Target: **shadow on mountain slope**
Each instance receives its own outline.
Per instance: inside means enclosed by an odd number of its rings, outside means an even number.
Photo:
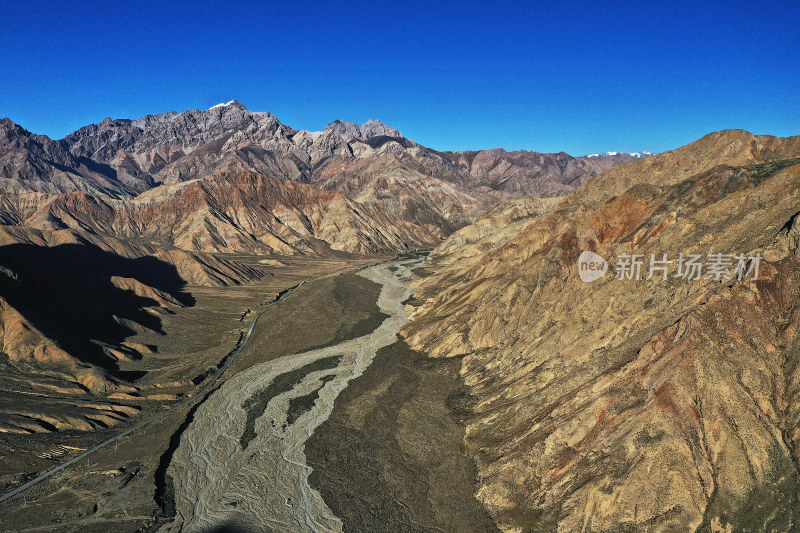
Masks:
[[[161,318],[144,308],[160,305],[153,297],[136,295],[134,291],[120,288],[112,282],[112,277],[133,279],[156,290],[183,305],[192,306],[195,298],[182,290],[186,284],[178,274],[174,266],[150,256],[133,259],[128,259],[92,246],[66,244],[48,248],[26,244],[14,244],[0,247],[0,281],[0,296],[46,336],[56,341],[66,351],[81,362],[95,365],[116,376],[130,379],[135,376],[123,376],[118,367],[116,359],[106,352],[104,345],[116,346],[141,326],[161,333]]]

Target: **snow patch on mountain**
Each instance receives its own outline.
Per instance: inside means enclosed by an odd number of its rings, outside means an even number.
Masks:
[[[225,103],[220,103],[213,106],[209,108],[209,110],[217,108],[225,107],[233,105],[237,103],[235,99]]]
[[[618,155],[627,153],[625,152],[610,151],[601,154],[597,153],[584,156],[588,158],[597,157],[606,157]],[[653,155],[650,151],[643,151],[642,152],[628,153],[627,154],[634,157],[638,159],[647,157]]]

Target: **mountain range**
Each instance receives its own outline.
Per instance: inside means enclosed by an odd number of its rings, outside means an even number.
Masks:
[[[190,250],[295,254],[321,250],[319,245],[354,253],[386,252],[430,245],[472,221],[499,202],[513,197],[562,195],[614,165],[635,160],[636,156],[620,154],[575,158],[563,153],[508,152],[499,149],[473,152],[437,152],[402,136],[397,130],[373,119],[362,125],[337,120],[320,132],[296,131],[268,113],[250,111],[234,100],[208,109],[150,115],[135,120],[109,119],[81,128],[58,141],[30,133],[7,119],[0,120],[0,222],[44,229],[70,228],[133,237]],[[91,223],[86,219],[103,211],[102,222]],[[185,224],[175,229],[176,216]],[[249,216],[236,215],[243,208]]]
[[[433,274],[420,282],[409,325],[401,332],[411,346],[433,357],[457,358],[469,391],[461,406],[466,418],[466,447],[479,469],[478,496],[504,531],[714,531],[796,531],[799,509],[800,369],[800,309],[797,298],[800,288],[800,137],[778,138],[731,130],[711,134],[676,150],[610,169],[564,198],[543,205],[539,198],[503,204],[475,223],[454,233],[431,253]],[[716,253],[728,256],[730,271],[716,276],[708,269],[696,277],[678,276],[679,260],[695,254],[706,259]],[[590,284],[581,280],[578,260],[588,250],[608,262],[608,272]],[[759,274],[739,280],[733,270],[739,255],[745,256],[749,272],[759,262]],[[671,260],[668,275],[647,277],[652,258]],[[637,256],[645,262],[640,277],[626,274],[623,258]]]
[[[244,257],[307,256],[317,258],[385,257],[416,248],[433,248],[416,293],[406,306],[411,320],[399,333],[412,350],[455,361],[466,390],[446,400],[465,426],[464,451],[477,464],[477,497],[503,532],[644,531],[794,531],[800,514],[800,358],[800,137],[779,138],[736,130],[719,131],[663,154],[610,152],[584,156],[501,150],[443,152],[424,147],[377,120],[360,125],[337,120],[317,133],[292,129],[268,113],[252,112],[232,100],[209,109],[103,121],[54,140],[27,131],[5,118],[0,123],[0,379],[4,391],[21,395],[46,390],[59,398],[83,398],[81,414],[65,420],[26,405],[7,412],[0,432],[34,432],[107,427],[136,414],[111,396],[138,392],[118,362],[147,356],[148,346],[125,342],[132,332],[159,332],[161,317],[194,303],[187,287],[233,285],[258,281],[271,274]],[[758,257],[758,275],[743,279],[730,275],[678,276],[685,257],[742,256],[750,273]],[[623,258],[670,258],[671,275],[626,277]],[[608,268],[592,283],[582,280],[578,259],[590,251]]]
[[[135,120],[109,119],[83,127],[59,140],[31,133],[8,119],[0,119],[0,269],[0,327],[6,390],[52,387],[78,395],[130,390],[117,362],[142,357],[147,348],[126,346],[124,338],[137,330],[159,331],[159,322],[151,319],[182,304],[186,285],[222,286],[253,282],[264,277],[262,269],[240,262],[240,254],[321,257],[354,254],[391,254],[434,245],[501,202],[524,196],[563,195],[607,168],[637,159],[624,154],[577,158],[568,155],[492,150],[473,152],[438,152],[404,137],[398,130],[373,119],[361,125],[336,120],[320,132],[294,130],[269,113],[250,111],[234,100],[208,109],[150,115]],[[41,431],[41,422],[30,422],[31,413],[18,419],[13,427]],[[123,302],[107,295],[136,294]],[[48,306],[47,300],[55,298],[59,307]],[[86,309],[76,316],[70,309]],[[98,327],[86,328],[87,319]]]

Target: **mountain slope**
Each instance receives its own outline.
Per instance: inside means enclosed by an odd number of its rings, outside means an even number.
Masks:
[[[32,134],[6,118],[0,120],[0,191],[7,193],[39,192],[48,193],[58,193],[68,191],[79,191],[99,193],[114,197],[130,195],[131,191],[125,184],[117,180],[113,170],[88,159],[75,157],[59,143],[44,136]]]
[[[67,228],[81,229],[95,234],[116,235],[126,239],[143,240],[157,246],[195,251],[293,255],[330,249],[358,253],[378,253],[432,244],[436,240],[429,232],[367,205],[362,205],[337,192],[320,190],[309,185],[255,173],[233,161],[210,176],[197,180],[152,189],[132,200],[111,201],[100,197],[76,193],[61,195],[44,204],[23,223],[32,227],[51,230]]]
[[[457,184],[437,179],[406,166],[393,153],[377,157],[355,160],[338,168],[336,172],[318,177],[314,183],[318,187],[332,191],[340,191],[363,205],[368,205],[424,228],[440,239],[472,221],[494,203],[480,193],[474,193]]]
[[[264,272],[240,263],[206,254],[175,250],[165,251],[79,230],[39,231],[32,228],[0,226],[0,384],[4,397],[3,418],[0,431],[22,434],[70,429],[88,430],[104,428],[125,420],[139,409],[117,403],[106,397],[109,393],[135,392],[128,375],[120,370],[120,362],[140,359],[153,353],[150,347],[126,341],[132,334],[147,331],[161,333],[161,316],[193,303],[185,285],[225,286],[256,281],[264,276]]]
[[[800,311],[796,297],[800,288],[800,139],[756,136],[738,130],[712,134],[680,149],[609,170],[534,219],[516,237],[482,255],[456,259],[423,281],[411,322],[402,332],[411,345],[436,357],[463,357],[461,372],[469,388],[466,446],[479,464],[480,487],[478,495],[505,531],[694,531],[795,530],[800,506],[797,444],[800,434],[798,355],[800,351]],[[641,281],[616,279],[616,257],[636,253],[645,257],[715,252],[763,256],[759,280],[680,279],[674,276]],[[582,250],[592,250],[611,262],[611,273],[598,282],[582,283],[575,264]]]
[[[484,254],[501,246],[522,232],[526,227],[559,202],[559,198],[541,198],[529,197],[504,202],[495,207],[485,215],[473,223],[460,229],[452,234],[442,242],[430,253],[429,258],[439,265],[451,263],[457,260],[465,260],[469,258],[479,258]]]

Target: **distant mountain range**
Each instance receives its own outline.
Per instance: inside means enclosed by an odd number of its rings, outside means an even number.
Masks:
[[[69,228],[144,240],[151,244],[191,250],[293,254],[337,250],[360,253],[388,252],[433,244],[473,220],[501,201],[521,196],[562,196],[607,168],[636,160],[639,155],[615,153],[575,158],[565,153],[507,152],[501,149],[440,153],[406,138],[397,130],[373,119],[362,125],[337,120],[319,132],[294,130],[267,112],[251,112],[234,100],[208,109],[150,115],[135,120],[109,119],[81,128],[58,141],[28,132],[8,119],[0,119],[0,222],[49,230]]]
[[[602,154],[591,154],[584,157],[606,157],[615,156],[621,154],[625,154],[624,152],[609,151]],[[653,155],[650,151],[643,151],[641,152],[627,153],[627,154],[637,159],[647,157]]]

